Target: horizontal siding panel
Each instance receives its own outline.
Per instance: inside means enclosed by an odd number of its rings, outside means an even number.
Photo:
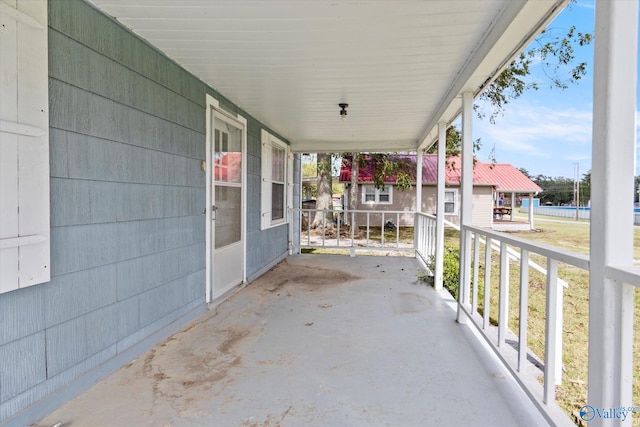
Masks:
[[[87,336],[86,323],[84,317],[79,317],[49,328],[46,331],[46,350],[48,375],[53,376],[86,359],[89,355],[87,351]]]
[[[198,271],[204,269],[204,244],[198,244],[186,247],[153,254],[123,261],[117,264],[118,300],[123,300],[142,293]]]
[[[44,332],[40,332],[1,346],[0,347],[0,388],[0,402],[5,401],[24,391],[38,383],[44,381],[46,377],[45,346],[45,336]]]
[[[46,285],[29,287],[19,291],[14,291],[0,295],[0,346],[10,342],[33,334],[45,328],[45,289]]]
[[[68,155],[67,132],[54,128],[50,128],[50,176],[52,177],[69,178],[68,165]]]
[[[94,224],[121,221],[156,219],[171,217],[200,215],[203,209],[204,189],[182,186],[168,186],[145,184],[135,184],[75,179],[65,179],[51,178],[52,195],[51,206],[51,225],[55,227],[61,226]],[[69,204],[68,200],[75,200]]]
[[[110,265],[53,277],[51,282],[46,288],[46,326],[50,327],[81,316],[116,302],[117,276],[117,271],[115,263]]]
[[[170,153],[186,157],[194,157],[204,160],[204,129],[195,129],[174,124],[159,117],[100,96],[57,80],[50,80],[50,96],[52,105],[51,127],[97,138]],[[192,104],[189,115],[201,117],[203,126],[205,114],[203,109]]]
[[[205,188],[205,175],[201,168],[201,160],[125,144],[95,137],[88,137],[80,134],[68,132],[66,136],[67,153],[67,174],[69,178],[77,179],[162,185],[178,185]]]
[[[98,224],[64,227],[53,227],[51,231],[52,253],[52,275],[58,275],[83,270],[112,263],[118,260],[122,256],[118,252],[119,248],[118,233],[118,224],[111,223],[107,224]]]

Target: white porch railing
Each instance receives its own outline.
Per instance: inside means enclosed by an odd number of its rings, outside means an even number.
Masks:
[[[436,248],[436,217],[433,215],[417,212],[415,215],[415,225],[414,231],[416,256],[420,258],[424,265],[430,265],[431,257],[435,256]]]
[[[289,213],[293,216],[298,216],[301,225],[300,236],[300,242],[292,241],[292,248],[297,249],[327,248],[350,249],[352,257],[356,250],[379,251],[414,251],[414,241],[407,242],[401,240],[401,223],[406,222],[408,217],[412,224],[416,214],[412,211],[386,211],[364,210],[327,210],[304,208],[292,208]],[[322,212],[322,220],[320,225],[313,230],[310,226],[317,212]],[[358,219],[358,232],[349,225]],[[372,228],[380,227],[380,233],[372,233]],[[385,234],[393,233],[391,238]],[[389,227],[388,220],[394,225]]]
[[[589,256],[525,240],[474,226],[463,226],[461,230],[471,237],[472,245],[471,258],[465,259],[461,251],[461,261],[470,277],[461,279],[458,304],[463,312],[518,381],[526,392],[552,422],[556,423],[560,408],[555,404],[555,387],[561,383],[563,353],[562,344],[563,282],[558,277],[558,264],[563,263],[589,272]],[[543,376],[542,388],[535,379],[535,370],[528,357],[536,358],[528,349],[527,340],[529,305],[529,266],[532,253],[547,259],[544,347]],[[509,290],[510,283],[509,260],[515,249],[520,254],[519,265],[520,270],[519,285],[518,330],[513,333],[509,328]],[[628,298],[634,299],[633,287],[640,287],[640,269],[633,267],[615,268],[610,266],[606,271],[607,277],[626,287]],[[622,342],[623,352],[632,353],[634,338],[632,312],[625,320]],[[498,283],[498,326],[490,325],[489,318],[491,302],[496,296],[491,295],[491,283]],[[498,243],[499,265],[497,280],[492,280],[492,252]],[[483,289],[482,314],[478,307],[478,289]],[[619,385],[630,380],[623,377],[621,370],[620,377],[615,379]],[[516,342],[516,350],[508,342],[507,337]],[[480,277],[479,266],[484,266],[484,276]]]

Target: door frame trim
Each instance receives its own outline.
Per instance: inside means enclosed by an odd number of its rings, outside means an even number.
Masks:
[[[246,159],[247,147],[247,119],[239,114],[233,114],[221,108],[219,100],[206,93],[206,113],[205,158],[206,171],[205,200],[205,257],[206,273],[205,300],[208,305],[214,300],[213,289],[213,243],[211,238],[212,228],[212,199],[211,201],[213,163],[211,141],[213,129],[212,117],[217,113],[228,118],[232,124],[240,126],[242,137],[242,187],[241,198],[242,202],[241,221],[242,249],[242,284],[246,283],[247,249],[246,227],[247,209],[247,163]],[[228,288],[215,298],[228,294]]]

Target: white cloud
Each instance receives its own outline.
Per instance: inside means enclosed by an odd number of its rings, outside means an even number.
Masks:
[[[530,155],[547,156],[550,148],[556,147],[560,144],[566,147],[584,148],[590,145],[591,141],[592,113],[590,109],[581,110],[576,108],[556,109],[532,104],[524,105],[512,104],[504,117],[498,119],[495,124],[489,124],[484,121],[477,121],[479,133],[486,136],[495,142],[497,146],[503,149],[522,152]]]

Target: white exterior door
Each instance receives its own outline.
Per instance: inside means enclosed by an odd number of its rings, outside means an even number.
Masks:
[[[244,125],[221,113],[212,110],[213,132],[210,133],[211,172],[210,176],[211,224],[210,230],[211,236],[210,241],[212,258],[211,299],[215,299],[243,281],[244,271],[244,223],[243,219],[244,189],[243,177],[244,161]]]

